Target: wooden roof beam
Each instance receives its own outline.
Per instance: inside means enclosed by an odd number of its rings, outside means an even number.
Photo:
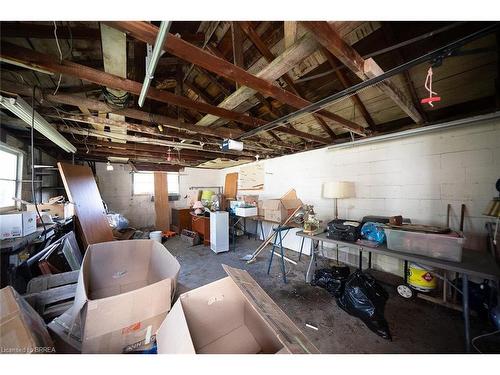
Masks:
[[[40,68],[50,72],[64,74],[101,85],[139,95],[142,87],[142,83],[137,82],[65,60],[61,62],[56,57],[41,53],[2,41],[0,51],[0,56],[8,61],[15,61],[20,62],[35,69]],[[151,87],[148,91],[148,98],[160,102],[174,105],[195,110],[204,113],[209,113],[216,116],[252,125],[255,123],[255,119],[243,114],[212,105],[191,100],[182,96],[177,95]]]
[[[49,102],[63,104],[78,107],[83,106],[94,111],[117,114],[156,125],[160,124],[166,127],[173,128],[179,130],[178,120],[167,116],[162,115],[129,108],[120,109],[112,107],[101,101],[81,97],[74,95],[45,93],[42,97],[40,91],[36,91],[35,95],[37,100],[43,104]],[[237,129],[222,128],[214,129],[208,127],[198,126],[193,124],[183,123],[181,130],[197,133],[203,135],[212,136],[222,138],[235,138],[244,132]],[[32,96],[32,89],[26,86],[4,80],[3,79],[0,87],[0,91],[25,96]],[[269,142],[272,146],[288,148],[297,150],[298,146],[294,144],[281,141],[282,142]],[[254,138],[259,141],[259,136]]]
[[[271,82],[254,75],[241,68],[236,66],[225,60],[215,56],[170,34],[167,38],[164,47],[165,51],[224,77],[272,97],[295,108],[303,108],[311,103],[307,101],[288,91],[276,86]],[[122,21],[112,21],[106,23],[128,33],[133,37],[148,43],[154,43],[159,28],[146,22]],[[364,128],[354,123],[334,114],[325,111],[321,115],[329,118],[340,123],[343,127],[360,135],[365,135]]]
[[[2,21],[0,24],[0,33],[3,38],[26,38],[49,39],[54,39],[54,29],[53,25],[42,25],[38,23],[12,22],[6,22]],[[58,21],[58,26],[57,35],[59,39],[90,40],[100,40],[100,32],[99,28],[94,28],[83,26],[71,26],[71,30],[69,26],[67,26]],[[191,43],[200,43],[204,41],[206,35],[202,32],[198,32],[196,33],[192,33],[180,34],[181,38]]]
[[[372,58],[366,60],[353,48],[342,39],[332,25],[325,21],[304,21],[301,23],[312,32],[320,43],[363,81],[378,76],[384,72]],[[378,87],[387,95],[409,116],[418,124],[423,122],[423,118],[410,100],[389,80],[378,83]]]
[[[342,70],[338,68],[340,64],[337,58],[330,53],[330,51],[323,47],[323,53],[327,59],[329,64],[335,71],[337,78],[341,84],[344,89],[349,87],[353,85],[353,84]],[[375,130],[375,122],[357,94],[356,94],[351,97],[353,102],[359,109],[364,119],[368,123],[370,130]]]
[[[240,22],[241,28],[256,47],[262,55],[270,64],[275,58],[274,54],[272,53],[258,34],[253,28],[249,21],[245,21]],[[332,140],[336,138],[336,135],[333,131],[323,119],[319,115],[314,114],[313,116],[316,121],[322,128]],[[300,92],[299,88],[296,86],[291,77],[287,72],[281,78],[286,82],[290,91],[301,97],[303,97]]]

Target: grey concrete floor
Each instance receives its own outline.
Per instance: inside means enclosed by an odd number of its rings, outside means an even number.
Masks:
[[[334,299],[326,290],[306,284],[304,274],[310,257],[304,256],[296,266],[286,262],[288,283],[284,285],[281,274],[280,263],[274,258],[270,274],[266,275],[270,252],[266,249],[253,264],[248,264],[239,258],[253,252],[261,241],[239,237],[236,243],[236,249],[225,253],[215,254],[209,248],[202,245],[191,247],[176,237],[163,242],[167,249],[176,256],[181,265],[177,295],[227,276],[221,266],[223,264],[247,270],[258,283],[319,349],[323,353],[460,353],[464,351],[463,334],[463,321],[459,312],[420,299],[412,300],[404,300],[396,294],[394,287],[386,283],[382,284],[391,296],[386,305],[385,316],[388,322],[392,336],[392,341],[384,340],[368,329],[361,320],[349,315],[338,307]],[[484,332],[480,323],[472,319],[472,335]],[[295,260],[299,257],[297,252],[287,251],[287,256]],[[318,331],[305,327],[306,322],[318,327]],[[328,266],[328,260],[319,260],[318,266]]]

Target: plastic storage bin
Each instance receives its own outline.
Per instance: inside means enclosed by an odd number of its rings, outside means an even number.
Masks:
[[[387,236],[387,245],[388,249],[419,255],[452,261],[461,262],[462,256],[462,249],[465,239],[459,235],[455,236],[447,234],[437,234],[414,232],[384,228]]]

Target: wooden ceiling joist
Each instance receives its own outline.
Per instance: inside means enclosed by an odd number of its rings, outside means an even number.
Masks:
[[[2,22],[0,24],[0,34],[5,38],[29,38],[50,39],[54,39],[54,29],[53,25],[43,25],[34,23]],[[68,23],[65,24],[58,22],[57,36],[61,39],[86,40],[100,40],[100,32],[99,28],[94,28],[82,26],[69,26]],[[199,43],[204,41],[206,35],[202,32],[198,32],[196,33],[185,33],[181,34],[181,38],[191,43]]]
[[[240,21],[241,28],[256,47],[265,59],[270,63],[275,59],[274,55],[269,49],[252,26],[249,21]],[[336,135],[333,131],[328,125],[321,117],[317,115],[313,115],[313,116],[317,122],[328,135],[332,140],[336,138]],[[288,86],[288,89],[297,95],[303,97],[300,92],[299,88],[297,87],[288,73],[285,73],[281,78],[285,81]]]
[[[139,96],[142,87],[141,83],[120,77],[91,68],[65,60],[60,61],[55,57],[24,48],[2,41],[0,51],[0,57],[8,61],[21,62],[25,65],[37,69],[41,68],[50,72],[63,74],[71,76],[108,87],[126,91]],[[266,121],[233,111],[193,100],[151,87],[148,91],[148,98],[161,102],[195,110],[204,113],[208,113],[256,127],[264,125]],[[302,138],[317,142],[324,143],[322,138],[308,133],[302,132]],[[279,130],[288,133],[288,128],[283,128]],[[179,126],[178,119],[174,125]]]
[[[142,87],[142,83],[133,81],[65,60],[60,61],[55,57],[50,55],[44,54],[2,41],[0,51],[0,57],[8,61],[20,62],[28,66],[35,68],[40,68],[54,73],[63,74],[119,90],[122,90],[139,96]],[[193,101],[182,96],[177,95],[151,87],[148,91],[148,98],[160,102],[174,105],[195,110],[204,113],[210,113],[217,116],[252,125],[254,124],[254,119],[243,114],[215,106],[204,103]]]
[[[311,31],[322,45],[363,81],[380,75],[384,72],[372,58],[365,60],[358,52],[342,39],[342,38],[332,25],[325,21],[305,21],[301,23]],[[423,119],[419,112],[411,101],[389,80],[377,84],[377,86],[387,95],[409,116],[418,124],[422,123]]]
[[[168,36],[164,46],[165,51],[185,60],[197,65],[240,84],[246,86],[263,94],[274,98],[295,108],[303,108],[311,103],[288,91],[276,86],[270,81],[254,75],[241,68],[236,66],[225,60],[217,57],[203,50],[172,35]],[[145,22],[123,21],[112,21],[106,23],[128,33],[133,37],[148,43],[154,44],[158,31],[158,27]],[[361,135],[366,135],[362,127],[327,111],[328,115],[321,113],[321,115],[329,118],[337,122],[347,129]]]

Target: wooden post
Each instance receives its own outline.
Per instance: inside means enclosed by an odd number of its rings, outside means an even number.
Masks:
[[[155,220],[155,226],[157,230],[161,230],[163,231],[170,230],[170,210],[168,198],[168,186],[167,173],[159,172],[154,172],[154,198],[156,219]]]

